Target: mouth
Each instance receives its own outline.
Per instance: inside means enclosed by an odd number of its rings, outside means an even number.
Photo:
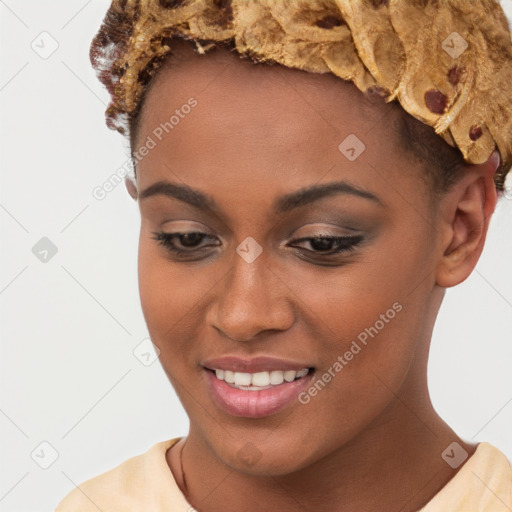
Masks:
[[[249,418],[260,418],[275,414],[290,406],[295,402],[298,403],[298,395],[309,386],[314,377],[315,371],[314,367],[304,367],[297,370],[284,369],[280,370],[272,369],[254,372],[243,372],[232,369],[203,367],[206,374],[207,386],[214,403],[230,415]]]

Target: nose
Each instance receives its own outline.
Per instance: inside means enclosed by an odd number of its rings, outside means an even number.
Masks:
[[[219,286],[217,294],[212,302],[207,314],[207,323],[215,328],[231,339],[237,341],[248,341],[254,338],[263,331],[274,330],[279,331],[288,329],[293,325],[294,319],[293,309],[289,291],[282,278],[273,270],[269,266],[265,258],[261,256],[250,264],[236,254],[232,266]]]

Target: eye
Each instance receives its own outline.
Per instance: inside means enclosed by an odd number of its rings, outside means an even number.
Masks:
[[[363,239],[363,235],[353,235],[349,236],[328,236],[306,237],[298,239],[292,241],[294,245],[300,242],[308,242],[308,243],[312,249],[306,249],[306,252],[312,253],[315,255],[328,256],[353,251],[357,245],[361,243]]]
[[[216,238],[201,232],[189,232],[185,233],[177,232],[173,233],[157,232],[153,232],[153,236],[152,238],[156,240],[168,250],[173,253],[179,255],[185,255],[197,252],[199,244],[205,239],[212,239]],[[202,249],[209,246],[203,246],[199,248]]]

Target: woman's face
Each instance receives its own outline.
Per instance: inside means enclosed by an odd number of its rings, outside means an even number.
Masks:
[[[441,244],[418,165],[402,150],[391,119],[399,113],[380,99],[371,105],[354,85],[330,75],[312,74],[277,66],[255,65],[223,50],[200,56],[187,49],[188,58],[160,70],[146,98],[139,125],[137,183],[141,216],[139,279],[142,308],[152,341],[160,349],[160,360],[190,419],[189,439],[208,447],[209,453],[227,465],[245,472],[283,474],[305,467],[398,416],[395,402],[423,392],[425,361],[434,317],[441,299],[434,277]],[[214,374],[217,368],[219,376],[257,389],[237,389]],[[179,234],[165,244],[156,233]],[[307,369],[310,373],[295,380],[293,370]]]

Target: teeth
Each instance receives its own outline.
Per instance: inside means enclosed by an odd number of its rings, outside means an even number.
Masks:
[[[237,386],[250,386],[251,384],[251,374],[249,373],[243,373],[235,372],[234,375],[234,384]]]
[[[284,380],[284,376],[282,371],[271,371],[269,375],[270,380],[270,384],[274,385],[278,385],[282,384]]]
[[[254,373],[252,376],[252,382],[251,382],[253,386],[261,386],[259,387],[268,386],[270,383],[270,377],[269,372],[257,372],[259,373]]]
[[[288,371],[285,371],[284,374],[284,380],[288,381],[286,382],[291,382],[295,379],[297,372],[292,370]]]
[[[309,372],[309,368],[304,368],[298,371],[289,370],[285,371],[274,371],[268,372],[266,371],[254,373],[238,372],[227,370],[216,369],[215,372],[217,378],[242,389],[251,390],[266,389],[273,386],[282,384],[284,381],[291,382],[299,378],[306,376]]]

